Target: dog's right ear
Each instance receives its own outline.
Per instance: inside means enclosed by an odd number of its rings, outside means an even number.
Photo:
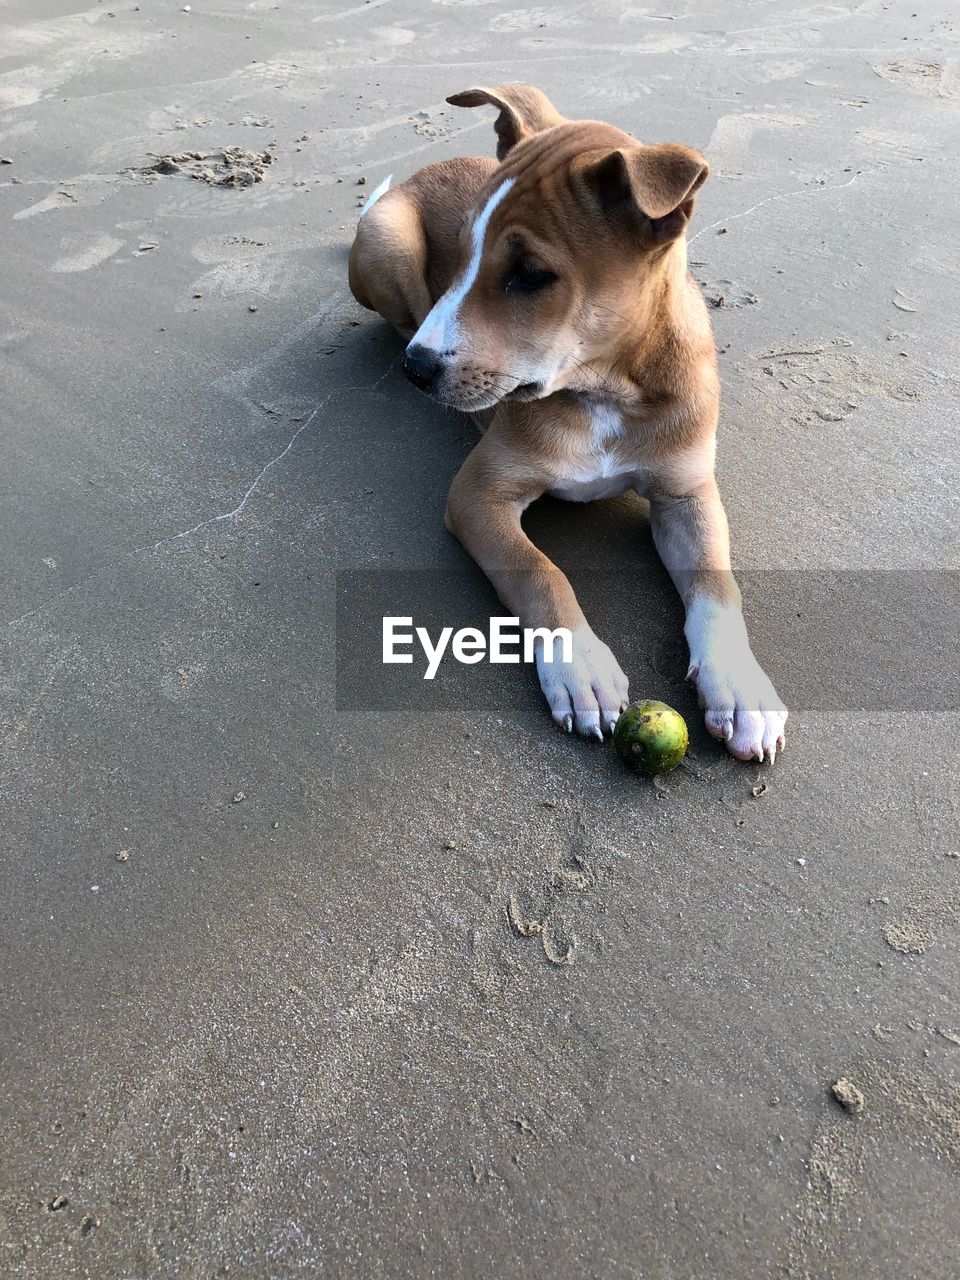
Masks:
[[[494,126],[498,141],[496,155],[501,161],[518,142],[536,133],[563,123],[564,119],[541,91],[530,85],[511,83],[490,88],[476,87],[449,96],[446,101],[452,105],[470,108],[488,104],[500,109]]]

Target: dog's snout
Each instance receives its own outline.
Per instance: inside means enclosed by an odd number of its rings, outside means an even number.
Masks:
[[[404,374],[415,386],[424,391],[428,391],[435,384],[442,368],[442,360],[439,354],[424,346],[410,344],[406,350],[402,366]]]

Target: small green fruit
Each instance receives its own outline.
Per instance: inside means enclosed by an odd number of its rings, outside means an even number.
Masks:
[[[630,704],[620,715],[614,728],[614,744],[621,758],[633,769],[644,776],[651,777],[675,768],[685,756],[689,740],[687,726],[682,716],[667,704],[652,699]]]

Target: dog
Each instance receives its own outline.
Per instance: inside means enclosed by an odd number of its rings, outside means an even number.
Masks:
[[[648,500],[654,543],[684,602],[689,666],[709,732],[741,760],[773,761],[784,746],[787,710],[751,650],[730,560],[728,525],[714,475],[719,388],[715,343],[704,300],[687,267],[686,230],[709,165],[696,150],[674,143],[647,145],[606,122],[566,120],[539,89],[521,84],[469,88],[446,99],[455,107],[495,107],[496,158],[464,157],[429,165],[395,187],[386,178],[364,204],[349,258],[349,284],[356,301],[387,319],[408,340],[402,365],[407,378],[436,401],[474,415],[484,434],[451,483],[445,523],[488,576],[504,604],[527,628],[568,629],[573,638],[571,661],[560,661],[543,646],[535,653],[539,678],[554,721],[565,730],[603,741],[628,701],[628,681],[615,656],[588,624],[567,578],[526,536],[521,521],[525,509],[544,493],[581,503],[632,489]]]

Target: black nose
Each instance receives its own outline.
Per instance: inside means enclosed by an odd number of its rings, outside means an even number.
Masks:
[[[436,353],[425,347],[411,344],[407,347],[402,366],[405,376],[419,389],[427,391],[435,384],[442,367],[442,361]]]

